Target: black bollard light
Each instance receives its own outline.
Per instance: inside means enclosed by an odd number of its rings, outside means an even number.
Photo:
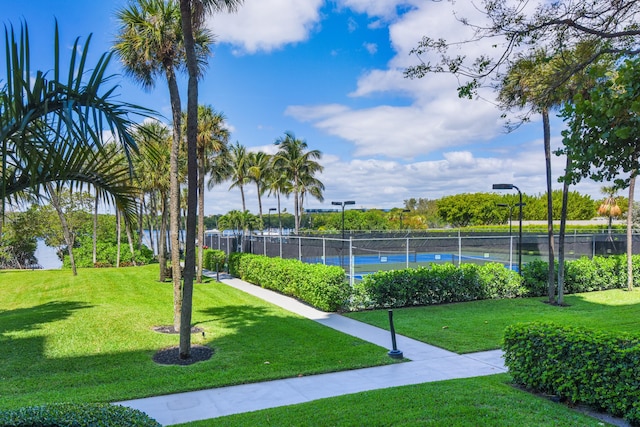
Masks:
[[[391,358],[398,359],[403,359],[403,352],[397,349],[395,330],[393,322],[393,310],[388,310],[389,316],[390,329],[392,341],[392,350],[389,351],[388,354]]]

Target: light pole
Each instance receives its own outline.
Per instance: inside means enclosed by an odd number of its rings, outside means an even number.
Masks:
[[[342,242],[341,247],[342,245],[341,254],[342,252],[341,261],[342,266],[344,269],[344,265],[343,258],[344,254],[345,228],[345,218],[344,213],[346,204],[347,205],[355,205],[355,201],[346,201],[340,202],[336,201],[332,201],[331,204],[337,206],[341,206],[342,214]]]
[[[518,257],[518,273],[522,276],[522,219],[523,221],[522,208],[523,205],[522,200],[522,194],[519,188],[512,184],[493,184],[492,188],[495,190],[508,190],[517,189],[519,196],[519,234]]]
[[[270,234],[271,222],[271,212],[278,210],[275,208],[269,208],[268,211],[268,234]]]
[[[345,236],[345,220],[344,213],[346,204],[347,205],[355,205],[355,201],[345,201],[341,202],[333,201],[331,203],[332,205],[341,206],[342,212],[342,239],[344,242]]]

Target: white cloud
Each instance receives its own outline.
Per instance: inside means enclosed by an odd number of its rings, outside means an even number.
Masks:
[[[373,55],[374,54],[377,52],[378,48],[377,44],[375,43],[364,43],[363,46],[369,53]]]
[[[240,47],[239,53],[254,53],[260,51],[268,52],[292,43],[300,42],[308,39],[310,33],[318,24],[320,20],[319,8],[322,6],[323,0],[246,0],[243,6],[235,14],[218,14],[209,19],[208,26],[217,36],[220,42],[227,42]]]

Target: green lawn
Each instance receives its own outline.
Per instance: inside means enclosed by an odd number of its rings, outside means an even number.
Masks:
[[[543,302],[544,298],[489,300],[434,306],[394,309],[394,325],[397,333],[459,353],[475,352],[500,348],[504,330],[507,325],[521,322],[542,321],[549,321],[567,325],[580,326],[616,332],[638,333],[640,329],[640,289],[631,292],[624,290],[613,290],[565,296],[565,302],[570,306],[564,307],[553,306]],[[389,327],[388,310],[376,310],[345,314],[351,318],[385,328]]]
[[[240,414],[184,424],[182,426],[197,427],[222,426],[228,427],[257,426],[342,426],[426,426],[513,427],[535,427],[544,426],[571,427],[604,426],[602,422],[545,399],[517,389],[509,385],[509,375],[503,374],[492,376],[430,383],[379,390],[314,401],[307,403]]]
[[[213,280],[195,287],[193,322],[205,330],[205,336],[193,334],[193,343],[209,345],[216,351],[209,361],[187,366],[159,366],[150,359],[157,350],[178,344],[178,336],[156,333],[151,328],[172,323],[172,284],[157,282],[157,265],[138,268],[81,270],[76,278],[68,271],[0,271],[0,346],[4,352],[0,361],[0,408],[13,408],[56,401],[95,402],[114,401],[176,392],[393,363],[384,349],[307,320]]]

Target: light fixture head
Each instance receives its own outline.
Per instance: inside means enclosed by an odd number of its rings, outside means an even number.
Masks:
[[[514,185],[512,184],[493,184],[492,188],[495,190],[509,190],[514,188]]]

